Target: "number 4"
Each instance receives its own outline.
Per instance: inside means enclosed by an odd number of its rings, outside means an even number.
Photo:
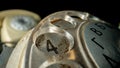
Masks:
[[[47,40],[47,50],[48,52],[53,51],[57,54],[58,54],[57,47],[54,47],[52,43],[51,44],[50,40]]]
[[[120,63],[107,56],[104,54],[103,55],[108,62],[111,66],[113,68],[118,68]]]

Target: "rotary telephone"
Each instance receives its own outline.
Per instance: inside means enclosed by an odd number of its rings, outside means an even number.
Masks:
[[[82,12],[78,11],[66,10],[68,11],[61,11],[53,13],[49,15],[40,21],[34,28],[29,30],[20,40],[15,46],[8,59],[5,65],[3,65],[7,68],[119,68],[120,66],[120,35],[120,30],[116,28],[110,24],[86,12]],[[21,27],[17,26],[18,24],[12,28],[18,29],[24,27],[24,25],[20,26]],[[26,26],[26,30],[28,28],[31,26]],[[15,24],[13,20],[13,25]],[[40,18],[37,19],[40,20]]]

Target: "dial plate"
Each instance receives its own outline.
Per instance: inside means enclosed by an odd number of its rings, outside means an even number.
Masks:
[[[85,27],[84,36],[84,40],[87,45],[86,45],[88,48],[92,56],[97,64],[100,68],[112,68],[116,67],[115,68],[119,66],[118,63],[119,65],[120,59],[120,53],[119,49],[120,50],[117,46],[119,45],[118,43],[120,36],[119,38],[120,32],[119,30],[118,32],[118,30],[114,28],[110,25],[103,23],[98,22],[96,23],[90,23]]]

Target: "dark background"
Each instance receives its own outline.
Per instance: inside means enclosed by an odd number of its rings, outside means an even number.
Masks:
[[[36,13],[37,13],[43,18],[48,15],[54,12],[64,10],[71,10],[84,11],[96,16],[100,18],[101,19],[105,20],[105,21],[110,23],[116,26],[118,26],[118,22],[120,22],[120,10],[119,12],[120,7],[118,6],[120,6],[118,1],[112,0],[107,1],[103,0],[104,1],[100,0],[101,1],[97,0],[87,0],[89,1],[85,0],[13,0],[9,1],[3,0],[5,1],[1,1],[0,4],[1,2],[0,7],[0,11],[10,9],[23,9],[35,12]]]

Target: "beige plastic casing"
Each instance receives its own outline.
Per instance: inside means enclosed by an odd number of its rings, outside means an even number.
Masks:
[[[11,47],[15,45],[12,45],[17,43],[17,41],[28,31],[24,31],[16,30],[10,27],[10,21],[13,16],[19,15],[23,16],[21,15],[26,16],[28,16],[33,17],[36,21],[36,22],[40,21],[41,17],[40,19],[39,15],[30,11],[19,9],[15,9],[11,10],[8,10],[0,11],[0,28],[1,28],[0,32],[1,30],[0,34],[1,36],[0,37],[2,42],[5,42],[7,46]]]

